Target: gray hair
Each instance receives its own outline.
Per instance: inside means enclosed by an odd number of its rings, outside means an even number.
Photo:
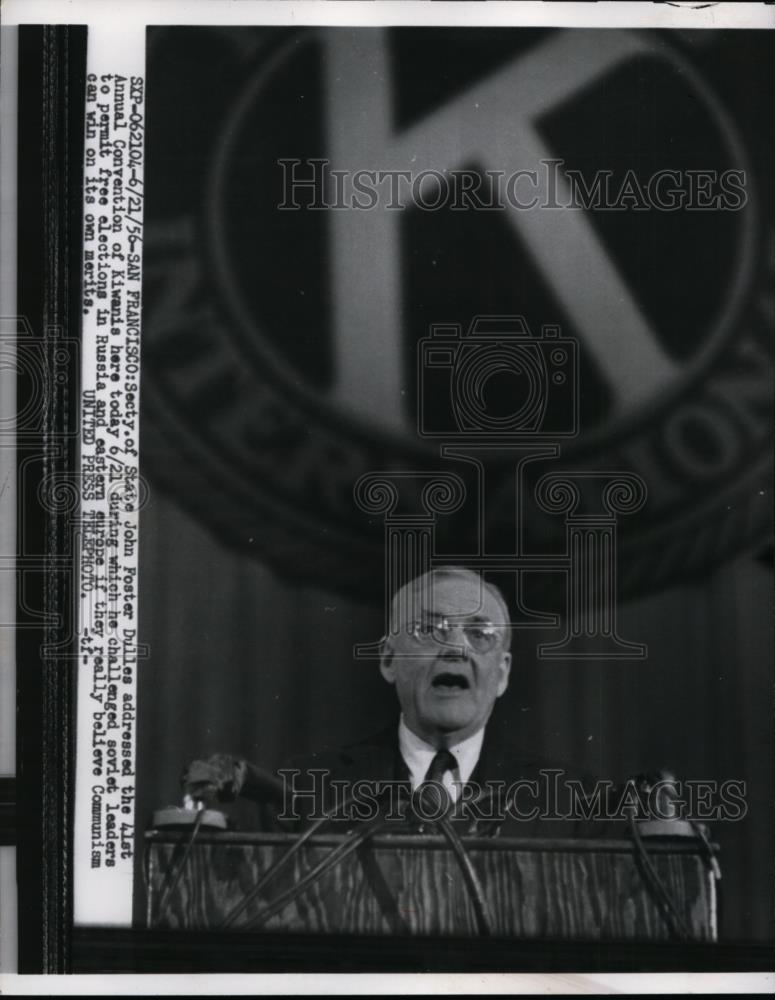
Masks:
[[[402,600],[407,594],[407,590],[411,596],[411,604],[414,605],[415,593],[419,591],[429,592],[433,585],[433,581],[454,578],[463,578],[474,583],[492,596],[498,605],[502,616],[502,621],[493,624],[506,626],[510,625],[511,619],[506,601],[500,589],[494,584],[488,581],[479,573],[464,566],[451,565],[433,569],[409,581],[396,590],[391,601],[391,628],[397,628],[401,617]],[[511,645],[511,628],[507,627],[504,629],[503,650],[509,650]]]

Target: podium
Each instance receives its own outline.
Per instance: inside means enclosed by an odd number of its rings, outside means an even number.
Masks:
[[[671,937],[662,906],[645,881],[633,843],[627,840],[466,838],[462,839],[484,891],[495,937],[579,941],[660,941]],[[385,834],[372,837],[260,926],[265,932],[466,937],[478,934],[475,911],[458,864],[445,839],[436,835]],[[151,830],[146,835],[147,928],[190,931],[215,930],[297,839],[292,833],[201,832],[187,856],[188,831]],[[655,838],[648,843],[650,859],[693,941],[716,941],[716,882],[694,840]],[[230,930],[251,930],[264,907],[292,887],[348,837],[344,833],[313,836],[283,872],[245,908]]]

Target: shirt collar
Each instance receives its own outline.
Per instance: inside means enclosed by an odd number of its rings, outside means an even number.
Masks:
[[[424,779],[432,760],[438,749],[420,738],[407,726],[402,714],[399,724],[399,748],[402,756],[409,769],[413,788],[417,787]],[[462,782],[468,782],[479,759],[484,737],[484,726],[470,737],[448,748],[457,761],[457,772],[454,776],[455,780]]]

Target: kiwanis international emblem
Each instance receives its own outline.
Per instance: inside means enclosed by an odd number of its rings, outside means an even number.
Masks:
[[[357,501],[365,477],[386,469],[405,478],[395,515],[416,516],[426,475],[451,475],[463,485],[464,498],[438,514],[433,545],[441,556],[566,558],[565,521],[552,485],[571,472],[589,485],[614,472],[647,488],[648,500],[631,505],[617,523],[617,586],[622,595],[648,592],[764,545],[770,540],[775,242],[760,184],[773,165],[751,129],[738,128],[728,36],[720,39],[712,77],[696,40],[648,32],[324,30],[221,32],[205,100],[171,128],[163,114],[170,85],[196,87],[199,69],[162,29],[155,33],[148,57],[149,103],[143,347],[144,470],[227,542],[271,561],[286,573],[380,599],[384,584],[384,519]],[[471,326],[476,316],[522,317],[528,333],[520,342]],[[542,609],[552,574],[524,571],[524,606]],[[516,438],[524,449],[518,477],[511,445]],[[592,515],[582,490],[573,515]]]

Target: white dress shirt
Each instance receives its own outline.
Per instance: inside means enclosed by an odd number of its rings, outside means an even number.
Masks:
[[[417,788],[424,780],[433,759],[439,749],[424,741],[408,728],[402,715],[399,724],[399,748],[402,756],[409,769],[412,789]],[[442,781],[453,802],[457,800],[459,791],[458,784],[468,781],[479,759],[484,736],[484,728],[459,743],[448,748],[457,762],[454,772],[445,772]]]

